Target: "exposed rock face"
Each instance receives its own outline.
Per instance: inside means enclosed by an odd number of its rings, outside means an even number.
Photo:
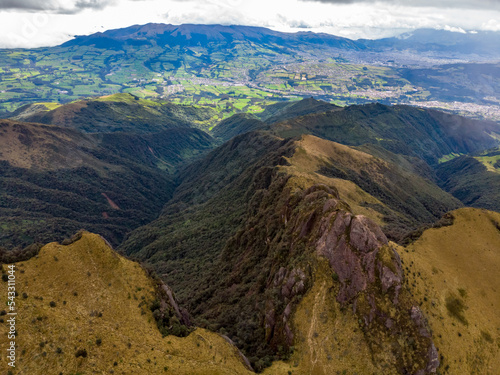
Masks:
[[[290,326],[290,321],[293,305],[293,298],[303,294],[306,288],[306,273],[301,269],[293,269],[289,271],[282,266],[274,277],[273,286],[279,290],[279,296],[285,307],[281,315],[277,318],[277,313],[273,301],[268,300],[266,304],[266,315],[265,320],[266,340],[270,341],[273,336],[279,336],[278,332],[274,332],[280,328],[284,334],[287,346],[292,346],[294,337],[293,332]]]
[[[179,307],[172,290],[167,284],[161,283],[161,289],[164,291],[168,298],[167,302],[164,298],[160,301],[162,309],[166,310],[170,308],[174,310],[175,314],[181,323],[187,326],[191,326],[191,319],[186,309]]]
[[[324,185],[315,185],[302,192],[300,197],[291,198],[285,209],[284,219],[293,238],[291,248],[305,242],[308,250],[328,259],[334,279],[338,280],[339,286],[338,293],[331,295],[344,307],[352,306],[353,313],[357,315],[360,325],[373,352],[373,360],[388,363],[402,374],[423,374],[434,373],[439,365],[438,356],[425,318],[402,285],[404,276],[399,255],[390,245],[380,227],[367,217],[353,215],[334,189]],[[297,268],[289,270],[282,267],[274,276],[272,286],[279,288],[279,299],[285,308],[278,315],[274,302],[268,300],[266,307],[266,333],[268,340],[272,337],[285,337],[288,345],[293,344],[293,331],[289,325],[290,316],[293,310],[293,297],[303,294],[308,281],[305,272]]]
[[[398,254],[391,249],[387,249],[388,241],[379,227],[369,219],[363,216],[355,216],[347,211],[333,212],[322,218],[319,224],[319,230],[322,235],[316,242],[316,248],[319,254],[327,258],[334,272],[338,275],[341,286],[337,299],[342,304],[350,302],[361,292],[366,291],[369,285],[374,284],[378,275],[383,293],[392,288],[394,304],[397,300],[402,280],[402,269]],[[392,262],[387,265],[376,258],[382,248],[390,253]]]

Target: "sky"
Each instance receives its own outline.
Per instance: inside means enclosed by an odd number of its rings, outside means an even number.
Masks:
[[[500,0],[183,0],[0,0],[0,48],[35,47],[59,45],[77,35],[87,35],[96,32],[150,22],[176,24],[184,23],[263,26],[279,31],[292,32],[303,31],[324,32],[354,39],[363,38],[373,39],[397,35],[417,28],[436,28],[460,32],[476,30],[489,30],[500,31]]]

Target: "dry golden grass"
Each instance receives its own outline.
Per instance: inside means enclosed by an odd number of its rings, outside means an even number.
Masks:
[[[153,283],[139,265],[120,256],[110,249],[99,235],[85,234],[82,239],[68,246],[52,243],[45,246],[37,257],[17,265],[18,314],[17,319],[17,363],[15,374],[35,375],[40,374],[95,374],[108,373],[112,370],[117,374],[248,374],[237,351],[220,336],[199,328],[185,338],[170,336],[163,338],[159,332],[149,307],[153,297]],[[0,326],[0,335],[3,350],[7,335],[7,324],[3,322]],[[85,358],[74,356],[79,349],[85,349],[89,355]],[[3,353],[0,373],[5,374],[8,369]],[[6,283],[2,281],[0,294],[5,301]],[[50,307],[50,302],[55,302],[55,307]]]
[[[442,356],[440,372],[448,374],[496,374],[500,366],[500,271],[500,214],[487,211],[467,208],[455,211],[456,220],[453,226],[427,230],[418,241],[407,248],[397,247],[404,263],[407,286],[421,306],[433,332],[434,340]],[[346,311],[340,313],[334,298],[336,291],[326,268],[320,265],[315,274],[314,284],[301,302],[294,315],[295,341],[295,353],[289,361],[275,363],[265,374],[287,374],[289,370],[294,374],[334,374],[346,370],[348,374],[384,373],[373,367],[368,349],[354,317]],[[341,197],[350,205],[354,213],[368,216],[380,223],[380,214],[360,205],[365,202],[382,204],[378,200],[362,190],[352,182],[326,177],[314,172],[332,156],[345,158],[344,163],[355,169],[358,163],[371,163],[371,156],[345,146],[307,135],[302,137],[297,152],[289,160],[291,165],[283,168],[293,175],[288,184],[293,189],[304,189],[314,183],[320,182],[338,188]]]
[[[307,154],[314,158],[327,162],[328,160],[333,158],[336,162],[342,165],[348,165],[352,169],[359,172],[361,167],[365,167],[373,162],[376,158],[364,152],[356,150],[351,147],[310,135],[304,135],[297,143],[299,147],[307,151]]]
[[[295,311],[293,318],[293,323],[295,338],[294,353],[288,361],[281,361],[273,363],[272,367],[263,372],[267,375],[284,375],[288,374],[319,375],[342,374],[392,374],[376,368],[372,362],[370,351],[363,334],[358,325],[357,318],[350,309],[341,310],[339,303],[335,299],[338,289],[333,280],[330,267],[325,259],[317,259],[318,263],[314,276],[313,286],[306,294]]]
[[[419,240],[405,249],[398,248],[403,260],[409,288],[420,302],[432,329],[435,343],[444,359],[440,370],[449,374],[498,374],[500,367],[500,231],[500,214],[479,209],[465,208],[453,212],[455,223],[451,226],[427,230]]]
[[[304,189],[315,183],[322,183],[337,188],[341,199],[345,201],[350,207],[353,213],[359,215],[364,215],[374,220],[377,224],[382,225],[382,220],[383,214],[367,206],[368,204],[383,207],[397,217],[398,214],[354,183],[350,181],[338,178],[331,178],[316,172],[323,166],[330,163],[333,158],[341,165],[347,165],[354,170],[359,171],[359,167],[379,163],[385,163],[364,152],[359,151],[347,146],[323,139],[310,135],[305,135],[297,142],[298,146],[294,155],[288,159],[290,166],[283,167],[287,172],[293,176],[291,184],[297,188]]]

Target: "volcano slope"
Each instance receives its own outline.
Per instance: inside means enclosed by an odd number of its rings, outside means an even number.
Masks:
[[[310,136],[304,136],[297,140],[284,140],[262,131],[238,136],[212,152],[202,161],[185,169],[182,183],[158,220],[134,231],[119,249],[150,264],[176,292],[180,302],[192,313],[198,325],[227,334],[249,359],[256,370],[263,371],[273,360],[280,359],[269,371],[328,374],[332,371],[356,371],[360,373],[432,373],[439,365],[438,356],[426,318],[405,283],[404,271],[394,244],[390,243],[378,224],[384,224],[387,217],[425,222],[461,206],[460,202],[409,167],[394,164],[357,149]],[[391,199],[380,199],[355,182],[326,174],[324,170],[333,167],[347,171]],[[399,186],[388,183],[395,178]]]

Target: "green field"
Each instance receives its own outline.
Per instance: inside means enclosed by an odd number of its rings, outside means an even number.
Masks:
[[[126,45],[121,49],[105,49],[92,46],[78,46],[29,49],[0,50],[0,112],[12,112],[24,104],[43,102],[65,103],[89,97],[103,96],[121,92],[133,94],[142,98],[163,99],[182,104],[210,106],[222,113],[221,119],[238,112],[258,112],[269,103],[287,99],[312,97],[340,105],[361,104],[374,101],[390,104],[417,104],[421,102],[427,105],[455,111],[446,107],[449,98],[436,96],[424,83],[417,85],[406,79],[401,68],[364,64],[351,62],[340,55],[325,57],[329,55],[328,50],[304,50],[299,57],[291,50],[285,50],[279,46],[240,41],[235,43],[231,49],[222,49],[216,46],[160,46],[153,44],[140,46]],[[491,111],[491,106],[464,109],[460,111],[473,116],[500,119],[500,111]]]

